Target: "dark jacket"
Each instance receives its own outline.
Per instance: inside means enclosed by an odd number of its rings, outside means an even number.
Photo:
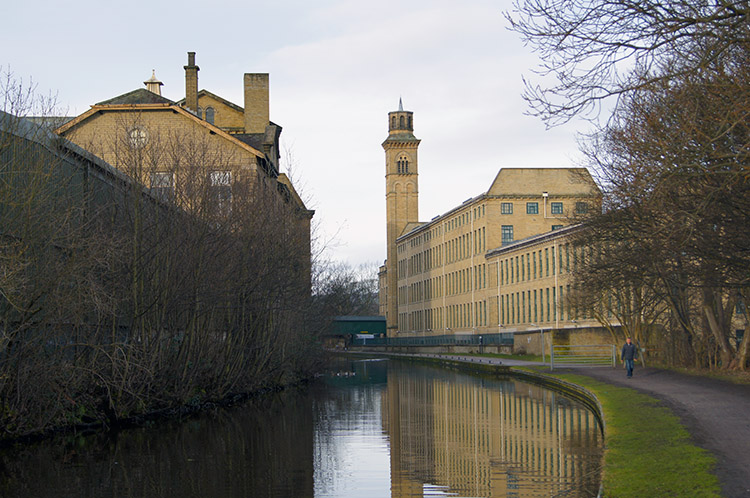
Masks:
[[[634,343],[629,344],[625,343],[623,347],[621,355],[621,360],[634,360],[636,353],[636,347]]]

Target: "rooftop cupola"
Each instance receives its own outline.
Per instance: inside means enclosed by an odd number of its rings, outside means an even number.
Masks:
[[[155,70],[152,69],[152,74],[151,78],[143,82],[146,86],[147,90],[158,95],[161,95],[161,86],[163,86],[163,83],[155,77]]]

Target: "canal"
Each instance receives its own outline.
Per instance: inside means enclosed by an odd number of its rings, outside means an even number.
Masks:
[[[596,497],[599,488],[603,440],[596,418],[584,405],[549,390],[506,377],[468,375],[457,371],[396,360],[343,360],[331,365],[331,371],[309,386],[258,398],[238,407],[210,410],[185,421],[158,422],[152,426],[122,431],[116,434],[64,438],[0,452],[0,496],[7,497],[374,497]]]

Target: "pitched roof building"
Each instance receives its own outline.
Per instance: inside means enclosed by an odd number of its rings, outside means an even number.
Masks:
[[[294,231],[309,281],[310,263],[310,221],[315,211],[308,210],[289,178],[279,168],[281,127],[269,120],[269,74],[244,74],[245,107],[241,107],[205,90],[198,91],[198,67],[195,63],[195,52],[189,52],[185,68],[186,98],[176,102],[161,95],[162,82],[154,75],[143,83],[147,88],[140,88],[92,105],[90,109],[56,129],[58,134],[91,152],[142,183],[157,194],[185,210],[202,216],[231,218],[238,210],[239,203],[255,202],[254,212],[265,211],[272,223],[288,225],[283,230],[285,238]]]

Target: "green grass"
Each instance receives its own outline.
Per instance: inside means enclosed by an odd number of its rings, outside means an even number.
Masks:
[[[584,376],[554,373],[554,376],[581,386],[593,392],[599,399],[603,409],[606,427],[603,484],[605,498],[652,497],[721,497],[719,481],[711,472],[716,462],[710,453],[692,444],[689,433],[681,424],[677,416],[655,399],[629,388],[612,386]]]

